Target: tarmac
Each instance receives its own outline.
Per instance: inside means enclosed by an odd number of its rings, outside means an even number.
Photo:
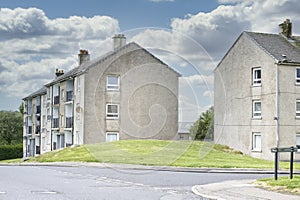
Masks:
[[[300,195],[296,195],[280,193],[260,188],[255,183],[256,180],[232,180],[228,181],[208,184],[202,185],[196,185],[192,187],[192,192],[206,199],[213,200],[300,200]],[[271,170],[257,169],[237,169],[235,168],[231,169],[209,168],[190,168],[182,167],[148,166],[125,164],[96,163],[65,162],[45,163],[34,163],[23,162],[19,163],[10,164],[0,163],[0,165],[9,165],[32,166],[47,166],[70,167],[83,167],[81,166],[88,167],[111,168],[123,170],[146,170],[167,171],[182,172],[205,173],[230,173],[253,174],[251,173],[260,174],[272,174],[275,172]],[[278,174],[289,174],[289,171],[279,171]],[[300,171],[294,171],[294,174],[300,174]]]

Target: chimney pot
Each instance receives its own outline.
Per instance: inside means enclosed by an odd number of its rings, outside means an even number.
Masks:
[[[88,52],[88,50],[80,50],[79,54],[78,55],[79,65],[81,65],[81,64],[90,60],[90,56]]]
[[[64,71],[61,69],[56,68],[56,72],[55,70],[56,77],[58,77],[64,74]]]
[[[283,23],[279,24],[279,26],[281,29],[281,34],[288,38],[291,38],[292,36],[292,24],[290,20],[291,19],[286,19]]]

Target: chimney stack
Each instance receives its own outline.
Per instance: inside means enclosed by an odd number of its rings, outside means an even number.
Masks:
[[[86,62],[90,60],[90,56],[87,50],[80,50],[79,55],[78,53],[79,65],[80,65],[84,63],[85,62]]]
[[[292,36],[292,22],[291,24],[290,19],[286,19],[283,23],[279,24],[279,26],[281,29],[281,34],[288,38],[291,38]]]
[[[61,69],[56,68],[56,72],[55,70],[56,77],[58,77],[64,74],[64,71]]]
[[[113,38],[114,50],[116,50],[121,47],[125,45],[126,43],[126,38],[124,34],[115,34]]]

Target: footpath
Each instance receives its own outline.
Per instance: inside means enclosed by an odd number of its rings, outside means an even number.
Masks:
[[[196,185],[192,187],[192,192],[206,199],[213,200],[300,200],[300,195],[284,194],[271,191],[260,188],[254,184],[255,180],[233,180],[229,181],[208,184],[202,185]],[[195,168],[160,166],[148,166],[125,164],[97,163],[64,162],[44,163],[32,163],[23,162],[19,163],[15,163],[11,164],[0,163],[0,165],[9,165],[32,166],[46,166],[69,167],[91,167],[110,168],[122,170],[146,170],[167,171],[182,172],[205,173],[219,173],[262,174],[272,174],[275,172],[271,170],[249,169],[231,169],[209,168]],[[279,171],[279,174],[288,174],[288,171]],[[294,171],[295,174],[300,174],[300,171]]]

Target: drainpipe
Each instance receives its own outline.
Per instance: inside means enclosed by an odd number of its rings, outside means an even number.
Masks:
[[[279,145],[279,63],[281,62],[277,62],[276,65],[276,104],[275,102],[276,110],[275,118],[276,124],[276,146],[278,149]]]

